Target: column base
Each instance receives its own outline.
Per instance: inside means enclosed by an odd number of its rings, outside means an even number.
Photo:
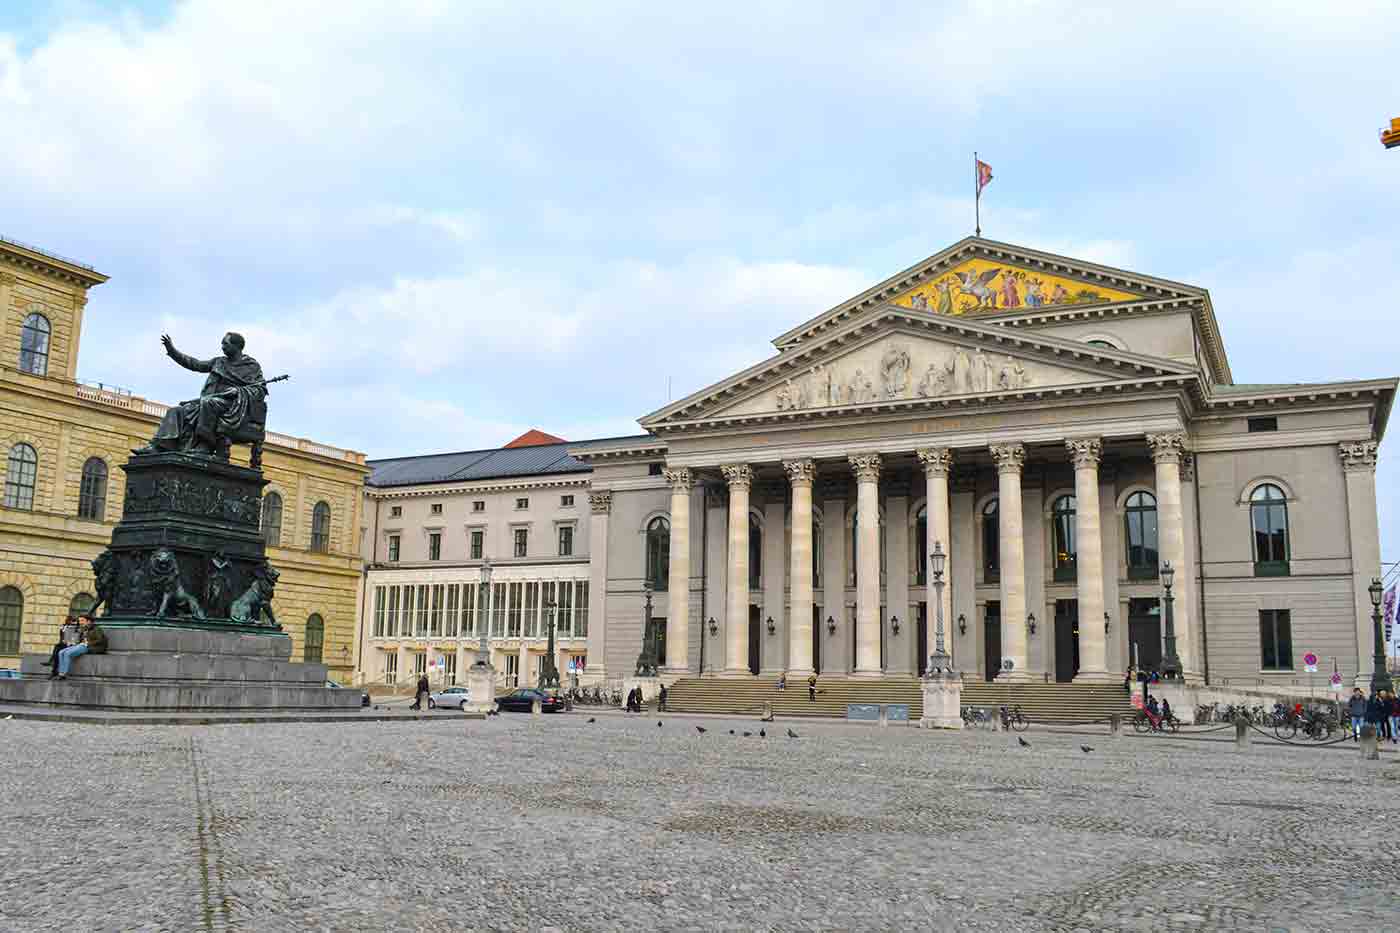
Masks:
[[[849,672],[848,676],[854,678],[873,679],[885,676],[885,671],[877,669],[871,670],[858,669],[853,671]]]
[[[1073,679],[1073,684],[1110,684],[1117,683],[1121,685],[1122,677],[1107,671],[1081,671]]]
[[[1022,684],[1028,684],[1044,680],[1041,673],[1024,670],[1001,671],[995,679],[995,683]]]
[[[739,668],[726,668],[721,672],[723,677],[742,677],[751,678],[755,676],[746,666]]]
[[[814,669],[808,668],[803,669],[797,668],[791,668],[784,672],[789,681],[795,682],[799,680],[805,682],[806,679],[815,673]]]

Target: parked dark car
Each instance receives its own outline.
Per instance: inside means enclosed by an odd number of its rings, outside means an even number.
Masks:
[[[542,711],[551,713],[564,711],[566,707],[564,699],[554,692],[532,688],[519,688],[507,694],[497,697],[495,701],[499,710],[504,711],[530,712],[535,699],[540,701]]]
[[[361,707],[367,707],[371,705],[371,697],[367,690],[361,689]],[[345,689],[342,685],[334,681],[328,679],[325,684],[326,688]]]
[[[0,669],[0,679],[21,679],[22,676],[20,671],[13,669]]]

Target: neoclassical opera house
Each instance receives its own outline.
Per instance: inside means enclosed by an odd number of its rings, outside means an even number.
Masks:
[[[1372,649],[1370,583],[1380,570],[1374,465],[1397,383],[1392,377],[1317,384],[1235,383],[1208,292],[1202,288],[978,238],[968,238],[777,336],[775,356],[639,419],[646,435],[576,443],[568,453],[589,468],[587,678],[630,676],[642,647],[648,593],[665,678],[750,678],[787,672],[789,678],[906,680],[923,671],[933,646],[937,595],[927,558],[936,546],[948,555],[941,600],[948,649],[967,682],[1119,682],[1133,657],[1146,669],[1178,670],[1186,681],[1284,683],[1301,675],[1305,652],[1334,660],[1349,683],[1369,675]],[[1173,644],[1167,642],[1163,612],[1170,582]]]

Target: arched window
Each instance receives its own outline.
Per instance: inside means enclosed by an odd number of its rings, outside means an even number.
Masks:
[[[85,592],[76,595],[71,599],[68,612],[69,616],[76,618],[81,616],[90,614],[93,608],[96,604],[96,597],[90,594]]]
[[[322,659],[324,639],[324,623],[322,617],[318,614],[313,613],[307,620],[304,639],[304,661],[308,663],[320,663]]]
[[[105,461],[98,457],[92,457],[87,459],[82,468],[78,514],[80,518],[100,521],[104,518],[108,476],[108,469]]]
[[[37,469],[37,456],[33,447],[25,443],[17,443],[10,449],[3,502],[6,508],[32,510]]]
[[[928,525],[927,510],[926,506],[920,508],[917,514],[915,525],[915,538],[913,550],[915,557],[915,581],[917,585],[926,585],[928,577],[928,556],[927,537]]]
[[[669,549],[670,527],[669,521],[662,517],[656,517],[649,522],[646,529],[646,579],[655,591],[664,591],[668,588],[669,574]]]
[[[1108,341],[1100,339],[1092,339],[1087,342],[1089,346],[1110,349],[1118,349],[1115,345]]]
[[[19,652],[23,610],[23,595],[16,587],[7,586],[0,589],[0,656],[17,656]]]
[[[1052,508],[1052,522],[1054,557],[1054,580],[1067,582],[1076,578],[1076,546],[1075,529],[1076,501],[1074,495],[1063,495],[1056,499]]]
[[[1256,576],[1280,576],[1289,574],[1289,548],[1286,497],[1278,486],[1266,483],[1257,487],[1251,495],[1250,511],[1253,534],[1255,570]]]
[[[266,544],[270,546],[280,546],[283,505],[282,497],[277,492],[267,492],[262,499],[261,522],[262,533]]]
[[[51,327],[49,321],[40,313],[30,313],[24,320],[21,331],[21,339],[19,365],[21,371],[41,376],[46,375],[49,351]]]
[[[1156,579],[1158,575],[1158,527],[1156,498],[1148,492],[1134,492],[1126,501],[1125,519],[1127,550],[1127,571],[1129,579]]]
[[[993,498],[984,505],[981,516],[982,532],[982,547],[984,583],[999,583],[1000,552],[998,499]]]
[[[761,588],[762,582],[762,560],[763,550],[762,546],[763,530],[756,517],[751,513],[749,517],[749,585],[751,590],[757,590]]]
[[[322,500],[314,506],[312,521],[311,550],[320,553],[329,552],[331,523],[331,514],[329,505]]]

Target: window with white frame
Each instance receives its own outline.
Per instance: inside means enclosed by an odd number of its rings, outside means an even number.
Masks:
[[[540,585],[538,581],[530,581],[525,584],[524,622],[525,630],[525,637],[536,638],[541,636],[539,610],[539,589]]]
[[[439,638],[442,634],[442,618],[444,595],[444,584],[432,584],[431,589],[431,598],[429,622],[429,636]]]
[[[561,525],[558,529],[558,556],[567,557],[573,555],[573,539],[574,527],[571,525]]]
[[[556,629],[561,637],[572,637],[573,631],[573,581],[560,581],[558,586],[559,604],[556,616]]]
[[[470,558],[474,560],[482,560],[484,552],[484,530],[477,529],[470,532]]]
[[[427,671],[427,657],[426,652],[418,652],[414,654],[414,670],[415,676],[421,677],[425,675]]]
[[[396,637],[399,629],[399,620],[401,588],[397,586],[388,586],[387,592],[384,633],[386,637]]]
[[[515,500],[515,508],[518,510],[524,510],[529,508],[529,499],[526,497],[520,497]]]
[[[472,512],[481,513],[485,511],[486,505],[485,500],[474,500],[472,504]]]
[[[404,585],[402,588],[400,610],[399,636],[407,638],[413,635],[413,621],[415,588],[411,585]]]
[[[461,625],[460,632],[463,637],[475,637],[477,633],[475,627],[477,614],[476,610],[477,584],[463,584],[461,602]]]
[[[560,507],[565,508],[570,508],[574,507],[574,495],[571,494],[561,495]]]
[[[385,637],[386,588],[378,585],[375,589],[375,601],[373,631],[373,637]]]
[[[402,517],[402,506],[395,505],[390,507],[390,517],[395,518]]]
[[[392,534],[387,536],[387,560],[390,562],[398,562],[400,558],[401,539],[400,535]]]
[[[384,681],[386,685],[392,685],[397,681],[398,658],[397,653],[393,652],[387,652],[384,657],[385,662]]]
[[[459,586],[455,583],[446,585],[446,598],[443,622],[444,629],[443,633],[444,637],[455,638],[458,634],[458,623],[459,619],[458,610]]]
[[[507,602],[507,583],[496,583],[492,586],[491,601],[491,634],[496,637],[504,637],[505,633]]]
[[[441,515],[443,511],[443,507],[442,503],[432,503],[430,506],[430,513],[434,515]]]
[[[528,529],[524,528],[517,528],[513,530],[514,548],[514,556],[517,558],[524,558],[528,556]]]
[[[417,610],[415,621],[414,631],[415,637],[425,637],[428,630],[429,604],[429,586],[421,583],[417,588],[416,602]]]
[[[519,582],[511,582],[509,586],[509,595],[507,629],[507,637],[521,637],[522,630],[523,584]]]
[[[589,598],[589,581],[576,581],[574,585],[574,609],[573,632],[574,637],[579,638],[588,637],[589,614],[588,602]]]
[[[444,655],[442,659],[445,682],[449,684],[457,684],[457,660],[455,650]]]
[[[442,536],[440,532],[430,532],[428,535],[428,559],[431,561],[436,561],[441,559],[441,546]]]

